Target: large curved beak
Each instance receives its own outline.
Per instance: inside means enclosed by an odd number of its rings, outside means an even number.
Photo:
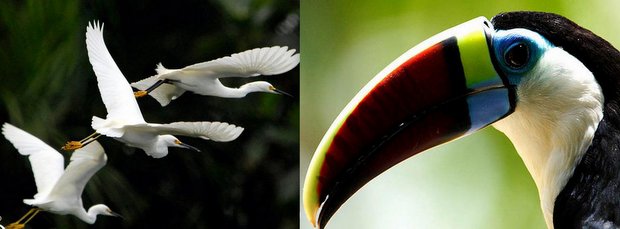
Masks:
[[[494,32],[491,23],[482,16],[436,35],[411,49],[393,62],[370,81],[353,99],[344,109],[333,123],[323,138],[312,159],[304,185],[304,206],[308,218],[316,227],[323,228],[334,213],[347,199],[370,180],[401,161],[430,148],[474,132],[510,114],[514,110],[515,102],[514,86],[509,85],[508,80],[496,71],[492,49],[491,38]]]

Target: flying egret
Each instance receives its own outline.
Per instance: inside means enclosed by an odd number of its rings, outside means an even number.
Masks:
[[[34,207],[19,220],[7,226],[7,228],[22,228],[41,210],[63,215],[70,214],[91,225],[96,221],[97,215],[120,216],[109,209],[106,205],[98,204],[91,207],[86,211],[83,207],[81,195],[88,180],[106,164],[107,158],[101,145],[96,141],[81,149],[75,151],[70,158],[71,161],[64,171],[64,157],[57,151],[34,136],[8,123],[3,123],[2,132],[6,139],[11,142],[21,155],[27,156],[30,161],[38,193],[34,195],[34,199],[23,199],[25,203]]]
[[[230,98],[241,98],[252,92],[263,92],[288,95],[292,95],[277,89],[269,83],[264,81],[257,81],[248,83],[238,88],[232,88],[224,86],[218,78],[237,77],[252,77],[262,75],[272,75],[281,74],[288,71],[297,66],[300,60],[299,54],[295,54],[295,49],[288,50],[288,47],[273,46],[274,47],[257,48],[214,60],[191,65],[181,69],[167,69],[161,63],[156,66],[157,75],[130,84],[135,88],[139,89],[140,91],[135,92],[136,97],[141,97],[148,94],[154,98],[163,106],[169,105],[170,101],[179,97],[186,91],[191,91],[197,94]]]
[[[130,146],[143,149],[147,154],[155,158],[160,158],[168,155],[168,147],[178,147],[201,151],[194,147],[183,143],[171,134],[195,137],[221,142],[234,140],[242,133],[243,128],[223,122],[176,122],[168,124],[154,124],[145,122],[131,88],[128,82],[115,63],[107,49],[103,39],[103,26],[98,23],[88,24],[86,35],[86,40],[88,55],[97,79],[102,99],[108,112],[106,119],[93,116],[91,126],[97,132],[81,141],[70,141],[63,148],[67,150],[78,148],[103,135],[114,138]]]

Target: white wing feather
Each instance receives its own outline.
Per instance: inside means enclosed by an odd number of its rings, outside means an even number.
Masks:
[[[128,128],[133,128],[140,129],[143,131],[150,131],[162,136],[166,134],[195,137],[221,142],[231,141],[236,139],[243,132],[244,128],[222,122],[176,122],[168,124],[140,124],[128,126]]]
[[[82,192],[85,186],[92,176],[105,165],[107,161],[107,157],[101,145],[96,140],[73,152],[70,162],[65,171],[51,191],[49,197],[56,200],[64,199],[68,202],[77,200],[77,198],[81,199]]]
[[[11,142],[21,155],[28,156],[33,172],[38,193],[35,197],[38,195],[44,195],[50,192],[50,191],[62,175],[64,170],[64,157],[57,151],[36,137],[8,123],[4,123],[2,127],[2,132],[6,139]]]
[[[226,77],[249,77],[261,75],[271,75],[280,74],[288,71],[297,66],[300,60],[299,54],[295,54],[295,49],[288,50],[288,47],[272,46],[274,47],[257,48],[214,60],[191,65],[177,71],[162,71],[160,68],[160,78],[178,80],[182,80],[183,76],[190,75],[199,75],[203,77],[221,78]]]
[[[103,26],[96,22],[92,24],[89,22],[86,33],[86,41],[89,60],[96,75],[101,96],[108,112],[107,119],[119,119],[131,124],[141,123],[145,122],[131,88],[129,84],[111,56],[104,42],[103,35]]]

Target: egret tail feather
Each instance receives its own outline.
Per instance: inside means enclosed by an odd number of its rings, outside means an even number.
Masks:
[[[124,133],[124,129],[121,127],[122,128],[115,127],[111,121],[97,117],[98,116],[93,116],[92,118],[91,127],[96,130],[96,132],[109,137],[122,137]]]

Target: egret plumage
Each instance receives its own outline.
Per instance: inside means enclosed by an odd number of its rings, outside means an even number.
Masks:
[[[156,70],[157,74],[137,82],[130,84],[141,91],[136,92],[136,96],[141,97],[147,93],[159,102],[162,106],[166,106],[173,100],[179,97],[186,91],[190,91],[202,95],[230,98],[238,98],[245,97],[248,93],[257,92],[262,92],[278,94],[291,95],[283,91],[277,89],[269,83],[264,81],[251,82],[243,85],[238,88],[232,88],[224,86],[221,82],[219,78],[240,77],[253,77],[263,75],[275,75],[284,73],[297,66],[300,60],[299,55],[295,53],[295,49],[288,49],[288,47],[273,46],[271,47],[257,48],[234,54],[214,60],[195,64],[179,69],[167,69],[161,63],[157,65]]]
[[[490,21],[480,17],[447,30],[428,39],[401,55],[370,81],[343,110],[333,123],[318,146],[307,173],[304,188],[304,204],[308,218],[316,227],[323,228],[343,202],[374,177],[398,163],[428,149],[468,135],[490,125],[501,131],[510,139],[538,188],[542,212],[548,228],[620,228],[620,134],[620,93],[620,52],[605,40],[586,29],[559,15],[539,12],[510,12],[497,15]]]
[[[64,157],[57,151],[36,137],[8,123],[4,123],[2,127],[2,134],[11,142],[21,155],[28,156],[33,172],[38,193],[34,195],[34,199],[24,199],[24,203],[36,207],[32,209],[18,221],[8,226],[8,228],[23,226],[27,223],[41,210],[63,215],[72,214],[88,224],[92,224],[97,220],[97,215],[120,216],[113,212],[105,205],[101,204],[93,205],[86,211],[83,207],[81,196],[85,186],[92,176],[106,164],[107,157],[101,145],[96,141],[74,152],[71,157],[69,165],[64,169]]]
[[[103,26],[98,23],[88,24],[86,35],[86,40],[88,56],[96,76],[102,99],[108,112],[106,119],[93,116],[91,125],[97,134],[90,136],[79,142],[71,141],[66,145],[66,149],[78,148],[84,145],[83,141],[97,138],[99,134],[114,138],[130,146],[140,148],[153,158],[160,158],[168,155],[168,147],[177,147],[200,151],[194,147],[183,143],[172,135],[183,135],[221,142],[231,141],[237,138],[242,132],[243,128],[223,122],[177,122],[166,124],[147,123],[144,119],[129,84],[109,53],[103,39]]]

